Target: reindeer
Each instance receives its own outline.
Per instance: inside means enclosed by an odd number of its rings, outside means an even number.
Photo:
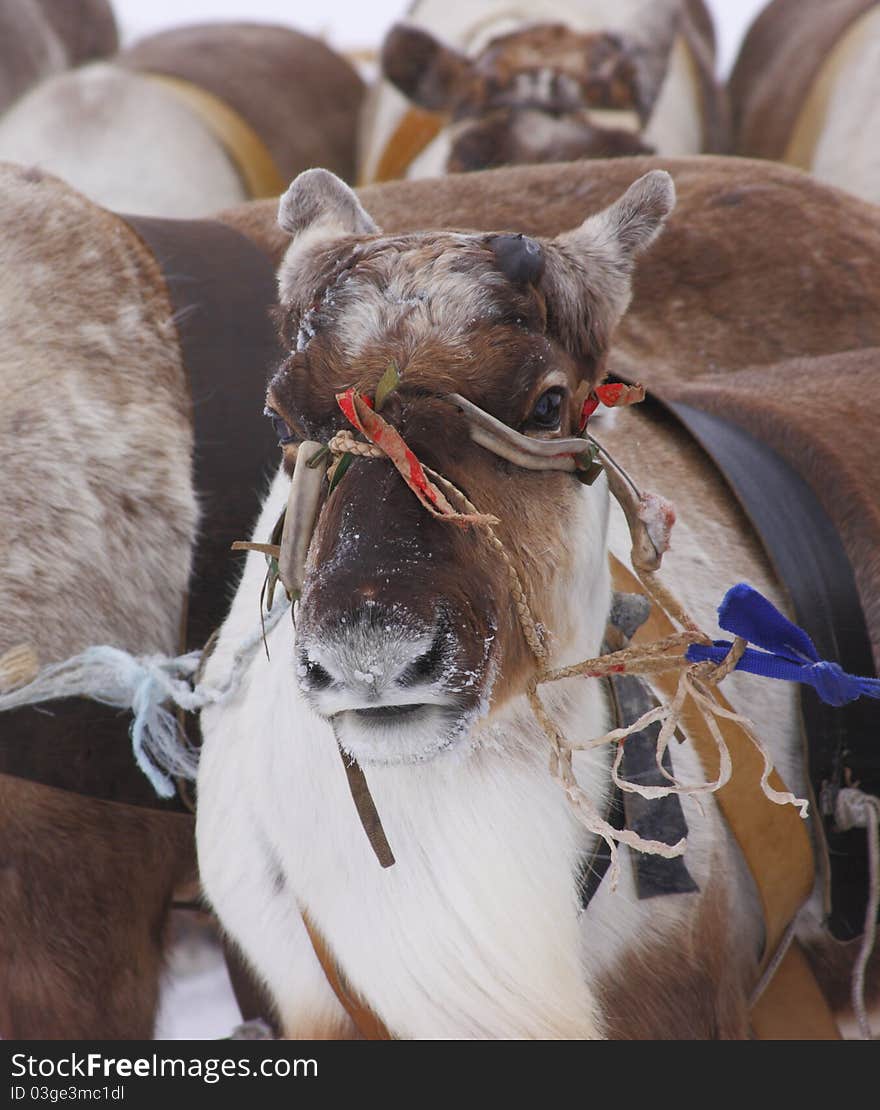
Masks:
[[[0,112],[4,111],[31,87],[55,72],[113,54],[118,46],[117,26],[109,0],[4,0],[0,5]]]
[[[776,159],[810,172],[824,182],[848,190],[868,201],[880,202],[880,137],[875,109],[880,81],[880,10],[876,0],[847,0],[830,6],[818,0],[773,0],[757,17],[743,41],[729,83],[735,152],[744,156]]]
[[[632,870],[625,869],[616,892],[603,880],[584,910],[579,897],[598,842],[576,819],[547,767],[547,737],[532,712],[530,688],[538,655],[552,668],[600,655],[611,603],[608,552],[629,566],[630,535],[602,477],[589,487],[554,469],[522,469],[523,460],[571,450],[582,404],[604,377],[611,335],[628,306],[635,260],[657,237],[675,202],[671,178],[655,169],[638,180],[609,207],[549,240],[504,233],[438,231],[384,233],[348,187],[323,170],[300,175],[279,203],[279,225],[292,238],[279,272],[281,336],[288,355],[270,382],[266,402],[283,446],[283,461],[253,536],[264,543],[287,505],[280,574],[295,603],[294,618],[267,625],[265,657],[255,658],[237,695],[203,712],[197,838],[202,885],[223,923],[270,991],[287,1037],[388,1036],[410,1038],[744,1037],[766,934],[744,861],[715,804],[683,795],[688,891],[640,902]],[[606,436],[683,501],[685,528],[665,577],[705,628],[713,629],[720,585],[744,577],[782,607],[784,597],[762,550],[715,475],[678,430],[632,411]],[[731,697],[763,727],[781,777],[799,797],[806,793],[793,691],[733,675]],[[205,682],[222,682],[242,641],[253,634],[266,567],[262,554],[252,554],[206,670]],[[598,683],[569,678],[543,693],[543,704],[562,732],[586,739],[609,731],[609,705]],[[609,756],[597,748],[573,753],[573,785],[598,814],[608,806]],[[686,743],[673,751],[675,779],[697,784],[706,773]],[[798,918],[805,938],[818,935],[822,913],[815,890]],[[348,419],[363,432],[381,409],[381,430],[364,443],[340,434]],[[319,443],[350,463],[322,482]],[[438,489],[451,502],[450,520],[438,519]],[[419,459],[435,493],[412,479]],[[410,453],[403,462],[389,446],[400,435]]]
[[[629,0],[622,4],[556,2],[538,5],[416,3],[410,8],[410,22],[395,25],[384,40],[381,57],[382,80],[371,90],[361,145],[361,179],[379,181],[401,176],[421,177],[501,166],[651,153],[676,155],[725,150],[725,117],[721,93],[714,79],[714,40],[711,19],[701,1],[650,3]]]
[[[176,652],[199,514],[189,469],[193,435],[186,406],[186,382],[172,311],[154,258],[132,230],[61,183],[20,167],[3,166],[3,333],[0,342],[3,554],[0,590],[4,617],[0,640],[0,691],[6,692],[9,652],[27,643],[43,664],[64,658],[94,643],[116,644],[142,652]],[[5,1038],[143,1038],[152,1035],[171,900],[195,875],[191,817],[122,806],[4,774],[0,776],[0,885],[0,1034]],[[50,381],[64,415],[46,436],[44,391]],[[0,731],[9,736],[7,715],[1,716]],[[58,763],[74,762],[74,753],[66,752]]]
[[[125,212],[181,218],[202,216],[256,197],[277,196],[291,176],[314,164],[327,164],[345,178],[353,175],[357,120],[364,84],[348,62],[317,39],[285,27],[232,23],[185,27],[150,36],[112,59],[48,79],[26,96],[0,122],[0,158],[55,173],[99,204]]]
[[[257,466],[241,468],[241,444],[234,451],[234,481],[222,472],[201,428],[208,418],[211,442],[229,443],[230,426],[208,417],[216,398],[231,409],[236,427],[253,420],[260,433],[263,372],[241,380],[243,394],[224,379],[225,349],[248,344],[239,361],[257,366],[264,356],[259,322],[272,298],[272,269],[254,244],[217,221],[169,222],[172,254],[137,225],[97,206],[62,182],[29,168],[0,165],[3,209],[0,364],[0,486],[0,601],[5,615],[0,630],[0,698],[43,668],[99,644],[144,655],[176,655],[186,644],[201,647],[223,610],[228,549],[241,524],[223,536],[224,507],[238,502],[242,520],[251,520],[263,478],[265,440],[255,437]],[[153,1034],[173,904],[198,901],[192,808],[158,796],[132,759],[126,719],[114,710],[74,697],[68,701],[0,715],[0,1035],[5,1038],[144,1039]],[[247,290],[235,295],[254,308],[232,313],[204,276],[227,265]],[[49,432],[44,420],[48,383],[65,416]],[[194,374],[193,345],[200,318],[204,323],[200,355],[207,377]],[[195,262],[187,238],[195,233],[203,263]],[[219,589],[211,588],[212,567],[220,568]],[[181,305],[180,288],[192,299]]]

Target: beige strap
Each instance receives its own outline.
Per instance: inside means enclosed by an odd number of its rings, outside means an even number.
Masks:
[[[808,171],[812,169],[815,148],[825,125],[830,101],[840,75],[863,42],[866,23],[877,16],[876,9],[870,9],[855,21],[838,40],[821,66],[798,115],[782,160],[786,163]]]
[[[761,755],[734,721],[716,718],[731,755],[733,771],[729,782],[715,793],[721,812],[739,844],[758,889],[765,921],[765,963],[775,953],[790,923],[812,890],[814,878],[814,858],[805,823],[794,806],[774,804],[763,792],[760,785],[763,768]],[[697,751],[707,776],[716,777],[718,772],[718,750],[704,727],[700,713],[688,701],[682,716],[688,737]],[[648,619],[634,635],[632,644],[650,644],[676,632],[672,622],[654,604]],[[629,593],[644,593],[641,583],[623,564],[610,556],[614,589]],[[679,679],[674,672],[654,674],[650,681],[667,698],[674,697]],[[768,781],[773,789],[783,791],[787,789],[775,770]],[[713,694],[725,709],[731,708],[717,688]]]
[[[840,1031],[829,1006],[816,981],[809,964],[798,942],[793,940],[769,983],[753,1007],[751,1015],[752,1032],[758,1039],[777,1040],[842,1040]]]
[[[249,123],[225,102],[191,82],[161,74],[148,74],[149,78],[166,88],[192,109],[223,146],[240,175],[251,199],[275,197],[284,191],[286,185],[267,146]]]
[[[39,658],[33,644],[23,642],[12,647],[0,656],[0,695],[9,692],[29,683],[34,680],[39,672]]]
[[[379,159],[371,181],[362,181],[360,185],[384,182],[403,178],[407,170],[412,163],[433,140],[447,123],[447,117],[443,114],[428,111],[415,107],[410,107],[398,124],[388,141]]]

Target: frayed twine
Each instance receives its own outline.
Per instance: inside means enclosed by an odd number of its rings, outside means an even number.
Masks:
[[[716,717],[734,721],[756,749],[764,762],[759,788],[773,804],[797,806],[802,818],[807,818],[808,801],[786,791],[778,791],[768,782],[774,768],[764,743],[757,736],[752,721],[718,703],[711,690],[735,668],[747,643],[738,636],[720,663],[691,663],[681,652],[692,644],[712,643],[681,606],[658,581],[654,574],[643,572],[639,576],[651,600],[681,629],[657,643],[633,646],[553,671],[543,669],[532,681],[527,692],[530,705],[551,746],[550,772],[558,779],[583,825],[606,841],[610,856],[609,881],[615,890],[620,874],[617,842],[646,854],[672,858],[682,855],[687,847],[684,838],[673,845],[644,840],[629,830],[619,830],[604,821],[575,780],[572,768],[572,754],[612,743],[619,745],[612,764],[612,779],[621,790],[651,799],[676,794],[694,797],[719,791],[731,779],[732,765],[731,756]],[[571,677],[605,677],[620,673],[649,675],[678,670],[682,671],[674,696],[665,703],[651,709],[628,726],[614,729],[586,742],[571,742],[563,736],[547,713],[537,691],[540,684]],[[662,764],[664,753],[680,725],[688,697],[697,708],[718,751],[719,771],[714,781],[689,784],[679,782]],[[644,786],[619,777],[625,738],[656,722],[662,723],[656,745],[656,765],[670,786]]]
[[[198,681],[203,651],[194,651],[174,658],[161,655],[138,656],[108,645],[94,646],[64,661],[42,668],[31,681],[0,697],[0,712],[71,697],[87,697],[97,702],[133,712],[133,720],[129,729],[135,760],[159,796],[167,799],[175,794],[175,777],[195,781],[198,765],[198,752],[186,738],[170,705],[192,713],[225,700],[237,687],[240,677],[262,640],[262,627],[246,640],[236,652],[225,680],[210,687]],[[291,604],[281,597],[266,616],[266,630],[272,629]]]

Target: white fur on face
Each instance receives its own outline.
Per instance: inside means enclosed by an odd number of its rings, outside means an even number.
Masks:
[[[455,664],[457,641],[452,630],[414,629],[406,612],[388,612],[380,623],[369,620],[369,602],[358,618],[345,619],[328,634],[322,627],[321,636],[304,642],[299,636],[297,676],[305,701],[330,725],[341,747],[365,766],[426,761],[454,747],[467,736],[475,711],[463,712],[456,695],[483,677],[481,673],[463,673]],[[433,649],[440,636],[443,663],[441,674],[428,680],[413,680],[410,676],[413,663]],[[309,680],[310,671],[317,667],[330,681],[315,687]]]

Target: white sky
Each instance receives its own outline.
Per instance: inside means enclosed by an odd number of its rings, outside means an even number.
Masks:
[[[125,43],[151,32],[175,25],[213,20],[244,20],[282,23],[303,31],[322,35],[334,46],[344,49],[377,47],[389,25],[402,15],[408,6],[408,0],[316,0],[114,0],[114,6]],[[741,38],[752,19],[765,4],[767,0],[705,0],[715,19],[720,48],[719,58],[721,73],[727,73]]]

